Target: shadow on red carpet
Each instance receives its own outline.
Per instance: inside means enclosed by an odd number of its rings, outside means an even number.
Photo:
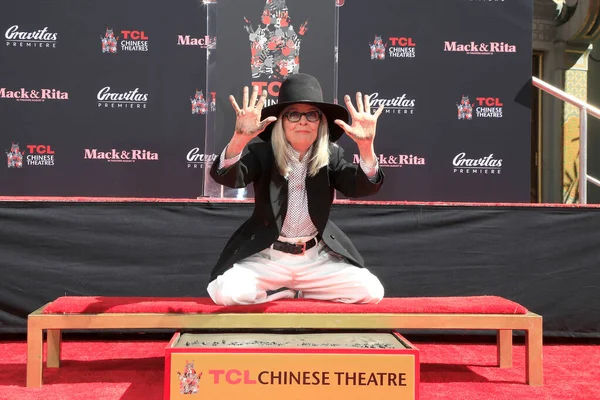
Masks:
[[[495,381],[487,378],[474,372],[471,367],[495,368],[495,365],[455,365],[431,363],[421,364],[421,383],[436,383],[459,382],[469,382],[473,383],[478,382],[503,383],[509,383],[522,384],[523,382],[518,380],[512,381],[507,380],[505,381]]]

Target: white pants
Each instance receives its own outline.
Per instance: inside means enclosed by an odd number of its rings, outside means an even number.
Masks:
[[[213,301],[220,305],[239,305],[264,303],[285,298],[294,298],[297,290],[301,298],[350,303],[379,303],[384,295],[384,289],[379,280],[365,268],[360,268],[351,264],[343,257],[333,251],[321,241],[317,245],[306,251],[304,255],[295,255],[275,250],[272,246],[237,263],[209,284],[207,290]],[[296,243],[298,238],[291,239],[280,237],[280,241]],[[282,288],[288,288],[270,295],[266,291],[273,291]]]

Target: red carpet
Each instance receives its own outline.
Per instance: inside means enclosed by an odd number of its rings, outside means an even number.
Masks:
[[[600,392],[600,346],[572,345],[545,345],[544,350],[545,385],[541,387],[531,387],[525,384],[524,348],[520,345],[515,347],[514,367],[510,369],[495,368],[495,346],[488,344],[471,345],[463,344],[433,344],[413,343],[421,350],[421,399],[483,400],[523,400],[536,399],[553,400],[572,399],[579,400],[598,399]],[[38,400],[94,399],[155,400],[162,399],[163,389],[164,349],[168,341],[65,341],[63,352],[63,365],[59,370],[45,369],[45,385],[39,389],[25,389],[26,342],[0,342],[0,400]]]
[[[68,296],[59,298],[43,309],[43,314],[96,313],[199,313],[203,314],[214,313],[368,313],[460,313],[483,314],[525,314],[528,310],[519,304],[503,298],[494,296],[488,296],[405,298],[386,298],[377,304],[349,304],[299,299],[293,299],[281,300],[262,304],[239,306],[217,306],[208,298],[177,298]]]

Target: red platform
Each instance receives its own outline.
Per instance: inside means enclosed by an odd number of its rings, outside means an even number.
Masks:
[[[526,314],[528,310],[519,304],[504,298],[495,296],[439,297],[385,298],[378,304],[350,304],[298,299],[287,299],[263,304],[240,306],[223,306],[215,305],[210,298],[176,298],[154,297],[125,297],[67,296],[59,298],[44,308],[43,314],[87,314],[110,313],[196,313],[200,314],[221,313],[423,313],[494,314]]]

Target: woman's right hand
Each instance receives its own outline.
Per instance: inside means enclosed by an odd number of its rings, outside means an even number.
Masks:
[[[258,99],[258,86],[253,87],[252,95],[249,99],[249,90],[246,85],[243,90],[242,108],[239,107],[233,95],[228,97],[236,113],[236,121],[234,134],[234,138],[248,142],[252,139],[260,134],[271,123],[278,119],[273,116],[260,121],[261,113],[267,97],[267,91],[263,90],[262,95]]]

